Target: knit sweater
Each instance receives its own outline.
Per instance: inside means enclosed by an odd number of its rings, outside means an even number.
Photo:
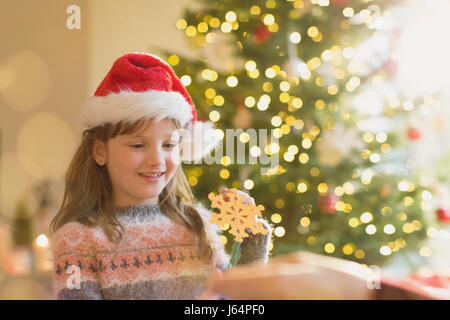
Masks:
[[[201,205],[195,206],[205,224],[206,232],[214,251],[213,257],[208,259],[200,255],[198,237],[186,227],[176,223],[162,213],[159,205],[143,205],[126,207],[116,209],[116,217],[125,229],[120,242],[109,241],[101,226],[89,227],[77,222],[70,222],[62,226],[52,237],[52,247],[54,267],[53,293],[55,299],[115,299],[196,299],[204,290],[216,267],[223,270],[228,266],[229,258],[219,237],[221,228],[208,222],[211,213]],[[264,226],[268,231],[267,235],[251,235],[245,239],[241,247],[241,258],[238,264],[243,264],[256,261],[267,263],[272,231],[272,227],[266,220],[262,219]]]

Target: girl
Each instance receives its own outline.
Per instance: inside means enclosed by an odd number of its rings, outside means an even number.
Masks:
[[[209,297],[201,294],[216,269],[225,270],[229,259],[219,238],[219,228],[209,223],[210,213],[201,204],[196,202],[180,164],[181,160],[199,160],[217,146],[211,123],[198,122],[194,105],[189,95],[169,65],[156,56],[140,53],[132,53],[119,57],[83,110],[80,120],[85,129],[81,143],[66,173],[66,187],[61,208],[51,224],[54,265],[54,293],[56,299],[190,299]],[[250,235],[242,245],[241,264],[254,261],[267,262],[272,227],[263,219],[267,235]],[[253,199],[242,192],[249,204]]]

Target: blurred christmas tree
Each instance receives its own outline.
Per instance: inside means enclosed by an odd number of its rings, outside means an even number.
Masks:
[[[256,159],[263,153],[279,157],[279,164],[262,176],[260,164],[238,165],[225,147],[218,165],[193,165],[185,168],[188,180],[198,198],[208,205],[207,194],[224,186],[246,190],[266,208],[263,214],[276,226],[272,255],[302,249],[358,261],[367,264],[382,264],[394,255],[411,249],[416,250],[427,235],[427,212],[431,212],[432,189],[411,168],[401,150],[408,143],[418,138],[421,132],[412,126],[401,127],[414,105],[430,103],[431,97],[403,96],[385,88],[398,65],[390,52],[402,31],[389,26],[389,7],[399,1],[341,0],[216,0],[199,1],[200,9],[186,10],[175,26],[186,33],[187,39],[201,58],[192,59],[170,53],[165,56],[188,89],[196,105],[200,118],[216,122],[216,132],[224,138],[226,128],[243,129],[235,142],[247,144],[247,154]],[[249,147],[248,128],[273,130],[269,144]]]

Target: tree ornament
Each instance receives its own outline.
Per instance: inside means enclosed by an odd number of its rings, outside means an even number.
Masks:
[[[419,129],[412,127],[410,127],[407,132],[408,138],[411,140],[416,140],[420,139],[421,135],[421,131]]]
[[[450,221],[450,209],[446,208],[438,208],[436,212],[437,218],[442,222],[449,223]]]
[[[382,68],[385,72],[386,72],[387,76],[391,78],[396,76],[398,71],[398,62],[395,60],[391,58],[390,58],[384,62]]]
[[[386,198],[390,195],[390,191],[391,192],[389,187],[385,186],[383,186],[380,190],[380,195],[382,198]]]
[[[268,42],[271,38],[271,33],[265,25],[261,24],[262,25],[258,25],[255,30],[253,35],[253,39],[255,43],[260,44]]]
[[[252,113],[242,104],[238,102],[237,107],[237,112],[232,121],[233,121],[234,128],[239,128],[246,129],[251,127],[253,119]]]
[[[319,197],[319,202],[318,204],[320,209],[322,213],[328,214],[332,214],[336,213],[336,205],[339,200],[340,202],[340,198],[333,193],[329,193],[324,196]]]
[[[317,149],[319,152],[318,159],[321,164],[333,167],[337,166],[340,162],[350,154],[353,149],[363,149],[364,146],[360,138],[357,130],[352,128],[346,129],[343,125],[338,125],[332,130],[325,130],[322,134],[321,138],[317,140]]]

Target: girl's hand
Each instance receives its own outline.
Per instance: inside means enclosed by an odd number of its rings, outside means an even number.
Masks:
[[[244,203],[244,205],[255,204],[255,203],[254,199],[244,192],[239,190],[237,190],[237,193],[238,194],[244,197],[243,205]],[[225,201],[229,201],[230,199],[227,194],[231,193],[234,190],[236,190],[235,188],[230,189],[225,187],[221,189],[221,194],[222,194]]]

